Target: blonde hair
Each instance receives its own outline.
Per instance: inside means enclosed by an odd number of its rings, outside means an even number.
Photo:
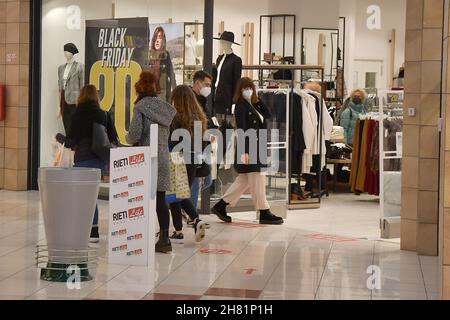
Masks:
[[[361,96],[363,104],[366,100],[367,96],[365,90],[363,89],[358,88],[358,89],[353,90],[350,96],[351,100],[358,92]]]

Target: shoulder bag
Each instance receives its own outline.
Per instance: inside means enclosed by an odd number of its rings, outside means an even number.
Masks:
[[[104,163],[108,164],[110,161],[110,149],[114,147],[109,140],[109,136],[107,130],[107,126],[95,122],[93,123],[92,140],[92,144],[91,149],[94,154],[101,159]],[[105,115],[108,123],[108,116],[105,111]]]

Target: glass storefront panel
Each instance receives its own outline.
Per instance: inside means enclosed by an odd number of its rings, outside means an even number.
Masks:
[[[167,99],[170,95],[170,89],[179,84],[191,84],[192,72],[201,68],[203,61],[203,36],[204,0],[188,0],[184,1],[170,0],[164,2],[153,0],[99,0],[95,1],[79,0],[44,0],[42,7],[42,65],[41,88],[41,122],[40,163],[42,167],[52,165],[56,151],[56,144],[54,138],[57,133],[65,133],[64,120],[70,119],[70,106],[76,103],[77,91],[79,87],[89,82],[97,85],[100,92],[101,104],[102,108],[110,112],[115,122],[122,140],[126,134],[134,104],[133,82],[141,69],[154,69],[157,65],[160,77],[161,97]],[[64,53],[64,46],[69,43],[74,44],[78,53],[74,55],[74,61],[79,63],[79,68],[70,69],[68,76],[64,74],[66,70],[67,58]],[[164,54],[154,54],[155,47],[153,39],[165,34],[165,48],[157,47]],[[138,23],[140,16],[147,20],[146,24]],[[118,30],[115,38],[110,32]],[[66,90],[60,94],[65,81]],[[166,62],[170,56],[170,69]],[[120,22],[110,22],[118,18]],[[93,26],[92,30],[86,27]]]

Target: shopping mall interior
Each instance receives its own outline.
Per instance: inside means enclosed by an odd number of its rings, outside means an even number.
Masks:
[[[97,0],[37,0],[0,1],[0,300],[450,300],[450,144],[448,107],[450,90],[449,65],[450,0],[181,0]],[[220,131],[235,127],[232,97],[225,103],[219,93],[228,69],[226,58],[232,54],[239,62],[237,78],[248,77],[255,83],[258,98],[270,109],[273,117],[268,123],[270,139],[265,146],[270,160],[264,180],[267,200],[273,213],[285,220],[282,225],[263,224],[253,194],[245,191],[230,212],[233,223],[222,222],[213,210],[240,174],[227,160],[234,157],[233,144],[225,142],[223,159],[210,165],[211,186],[201,177],[198,213],[205,224],[205,238],[200,240],[188,219],[183,217],[184,241],[172,241],[172,252],[160,253],[153,250],[161,232],[156,214],[158,145],[150,139],[150,148],[126,147],[137,97],[134,87],[142,70],[158,68],[160,99],[170,102],[171,90],[183,84],[195,87],[194,74],[202,69],[211,74],[213,89],[206,102]],[[73,169],[60,163],[66,149],[55,137],[67,133],[66,111],[79,97],[68,95],[69,88],[93,83],[98,89],[101,107],[113,119],[122,148],[111,151],[111,166],[94,185],[91,180],[61,182]],[[86,245],[79,228],[90,229],[96,200],[99,208],[99,242]],[[153,53],[163,33],[164,58],[155,59]],[[137,153],[148,159],[138,166]],[[128,169],[119,161],[132,161]],[[140,213],[136,211],[137,202],[143,202]],[[362,112],[352,109],[361,104]]]

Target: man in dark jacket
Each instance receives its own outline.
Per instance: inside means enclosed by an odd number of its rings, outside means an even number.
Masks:
[[[208,73],[204,71],[199,71],[194,74],[193,82],[194,83],[192,88],[196,96],[197,100],[202,107],[209,120],[211,120],[212,116],[212,111],[208,104],[208,98],[211,94],[212,90],[212,76]]]
[[[214,123],[213,119],[215,119],[212,114],[212,111],[208,104],[208,98],[211,94],[212,90],[212,76],[208,73],[204,71],[199,71],[194,74],[193,82],[194,81],[192,89],[196,96],[197,100],[207,116],[208,120],[208,129],[216,129],[218,126]],[[197,210],[198,207],[198,202],[201,186],[201,178],[195,178],[191,190],[192,195],[191,200]],[[211,174],[204,179],[203,184],[203,189],[209,188],[212,184],[212,179]]]

